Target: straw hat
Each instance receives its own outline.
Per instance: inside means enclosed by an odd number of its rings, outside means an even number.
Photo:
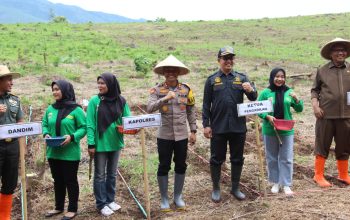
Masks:
[[[326,59],[331,60],[331,50],[334,45],[338,43],[344,45],[345,49],[347,52],[347,57],[349,57],[350,55],[350,41],[340,38],[336,38],[331,41],[327,43],[322,47],[321,52],[321,56]]]
[[[173,55],[169,55],[167,58],[157,64],[155,68],[152,70],[156,73],[162,75],[164,74],[164,67],[176,67],[180,69],[180,71],[179,75],[184,75],[189,73],[190,71],[187,67],[174,56]]]
[[[20,73],[14,72],[10,72],[10,71],[6,65],[0,65],[0,78],[6,76],[10,75],[14,78],[18,78],[20,77]]]

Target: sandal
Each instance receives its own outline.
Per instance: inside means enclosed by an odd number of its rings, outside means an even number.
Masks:
[[[45,215],[46,218],[48,218],[62,213],[64,211],[62,210],[52,210],[48,211]]]

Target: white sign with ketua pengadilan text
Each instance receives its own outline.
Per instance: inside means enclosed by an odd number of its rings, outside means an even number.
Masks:
[[[135,116],[122,117],[123,123],[123,128],[124,130],[137,129],[147,127],[160,127],[161,125],[161,114],[159,113],[155,114],[147,114],[143,115]]]
[[[263,100],[265,101],[260,101],[250,102],[239,104],[237,105],[238,113],[238,117],[249,115],[258,114],[268,112],[273,112],[273,108],[272,101],[270,100]]]
[[[41,122],[30,122],[32,123],[27,123],[9,124],[1,125],[0,128],[0,139],[15,138],[24,136],[28,136],[42,134],[42,126]]]

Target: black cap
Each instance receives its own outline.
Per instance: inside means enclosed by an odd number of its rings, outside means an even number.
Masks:
[[[234,50],[233,48],[229,46],[226,46],[222,48],[221,47],[218,53],[218,58],[219,58],[226,55],[231,55],[235,56]]]

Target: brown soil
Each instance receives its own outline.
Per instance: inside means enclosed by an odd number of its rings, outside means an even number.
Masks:
[[[222,170],[229,175],[223,174],[222,183],[222,201],[218,203],[213,203],[210,198],[211,188],[209,165],[196,155],[199,155],[208,161],[209,155],[209,141],[203,137],[202,129],[197,130],[197,144],[193,147],[195,154],[189,150],[188,157],[188,169],[184,192],[184,198],[187,204],[187,211],[159,212],[159,195],[154,173],[149,174],[150,184],[151,212],[152,219],[350,219],[350,201],[348,197],[350,189],[335,178],[337,174],[334,157],[332,154],[327,161],[326,167],[327,179],[334,185],[329,189],[321,189],[315,185],[312,179],[313,175],[314,118],[311,111],[309,89],[312,82],[307,78],[296,78],[289,81],[295,86],[295,90],[305,102],[305,110],[303,114],[296,115],[295,154],[293,189],[295,193],[294,198],[287,198],[282,192],[275,196],[269,193],[270,185],[264,180],[267,185],[267,197],[263,196],[262,182],[259,172],[259,160],[254,128],[253,117],[248,118],[248,126],[247,140],[245,148],[245,162],[242,177],[242,191],[248,196],[246,201],[237,201],[230,193],[230,165],[226,162]],[[28,187],[28,205],[29,219],[42,219],[46,210],[52,209],[54,204],[53,191],[53,183],[48,165],[41,162],[43,157],[40,153],[44,145],[42,137],[30,138],[27,153],[27,173],[35,172],[38,176],[29,180]],[[103,219],[95,208],[95,202],[92,190],[92,181],[88,181],[88,157],[85,148],[87,140],[83,140],[83,156],[79,171],[80,192],[79,209],[79,214],[75,219],[79,220],[92,219]],[[116,201],[122,206],[122,210],[108,219],[140,219],[144,218],[121,179],[118,176]],[[126,137],[126,146],[123,152],[122,158],[135,158],[141,154],[140,135]],[[142,114],[136,104],[143,103],[140,108],[145,109],[144,105],[146,98],[139,100],[133,98],[138,96],[147,97],[144,87],[123,93],[131,105],[133,115]],[[254,61],[241,61],[239,65],[253,67],[258,63],[259,70],[266,72],[277,63],[268,63],[261,60]],[[142,176],[138,177],[138,183],[131,186],[133,192],[145,208],[144,194]],[[155,139],[156,129],[146,129],[146,143],[148,152],[155,152]],[[314,71],[311,67],[289,63],[284,63],[289,72],[296,73],[309,72]],[[13,219],[21,219],[20,192],[18,187],[15,196],[13,210]],[[76,87],[79,93],[87,97],[95,93],[94,86],[91,82],[88,86],[78,83]],[[38,83],[40,79],[33,77],[28,77],[19,80],[15,86],[23,86],[29,82]],[[45,107],[34,109],[32,121],[40,120]],[[19,96],[39,92],[43,89],[38,86],[26,91],[20,91]],[[128,184],[133,176],[127,170],[121,169],[121,172]],[[202,93],[202,88],[194,87],[195,92],[199,97]],[[172,172],[171,175],[169,195],[172,199]],[[198,120],[200,118],[200,104],[198,105]],[[258,85],[260,90],[266,85]],[[201,120],[197,123],[201,129]],[[91,88],[85,92],[84,88]],[[28,108],[23,109],[28,113]],[[301,82],[303,86],[298,86]],[[61,219],[59,217],[51,219]]]

